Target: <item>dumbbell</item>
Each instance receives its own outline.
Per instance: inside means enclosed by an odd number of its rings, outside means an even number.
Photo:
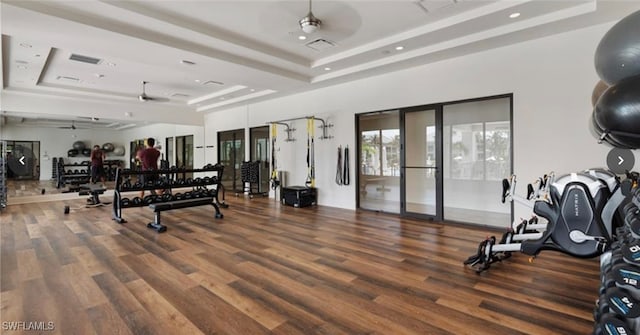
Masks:
[[[124,190],[128,190],[131,189],[131,181],[129,180],[127,180],[122,183],[122,187],[120,187]]]
[[[628,326],[626,322],[619,318],[616,314],[612,313],[607,313],[602,315],[599,321],[595,325],[593,335],[629,335],[634,333],[632,329]]]
[[[183,200],[183,194],[181,193],[175,193],[174,196],[175,200]]]
[[[153,180],[149,180],[145,182],[145,186],[151,187],[155,185],[155,181]]]
[[[120,201],[121,207],[128,207],[130,204],[130,199],[126,198],[122,198]]]
[[[155,181],[155,186],[159,188],[165,187],[164,186],[165,183],[163,179],[159,179]]]
[[[191,186],[192,184],[193,186],[193,179],[191,178],[187,178],[185,181],[185,185]]]
[[[208,196],[213,197],[215,197],[217,194],[217,190],[215,189],[209,189],[208,192]]]
[[[183,199],[187,200],[188,199],[192,199],[193,195],[192,197],[192,192],[188,191],[190,192],[185,192],[183,196]]]
[[[161,198],[163,202],[168,202],[173,200],[173,196],[174,195],[166,193],[168,194],[163,194]]]
[[[177,184],[180,186],[184,186],[186,181],[185,180],[181,178],[181,179],[176,180]]]
[[[143,198],[143,204],[145,205],[149,205],[153,203],[154,201],[154,195],[148,195]]]
[[[195,178],[193,182],[197,185],[201,185],[202,183],[203,182],[201,177],[196,177],[198,178]]]
[[[143,199],[139,197],[134,197],[131,201],[132,205],[135,206],[141,206],[143,203]]]
[[[133,186],[134,189],[139,189],[143,188],[143,184],[141,182],[137,181]]]
[[[195,198],[199,198],[203,197],[202,192],[203,191],[197,190],[199,191],[194,191],[192,195],[194,199]]]

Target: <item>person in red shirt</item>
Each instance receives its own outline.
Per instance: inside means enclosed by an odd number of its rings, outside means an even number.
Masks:
[[[155,148],[154,149],[155,141],[153,138],[148,138],[146,142],[147,147],[143,149],[138,151],[137,156],[141,163],[142,171],[149,171],[158,170],[158,160],[161,154],[160,151]],[[153,181],[154,182],[159,179],[159,175],[155,174],[148,174],[144,175],[141,175],[141,181],[145,186],[147,182]],[[164,190],[159,190],[153,191],[152,189],[152,194],[164,193]],[[142,190],[140,196],[142,199],[144,196],[144,190]]]
[[[91,166],[91,182],[96,183],[99,177],[102,183],[104,187],[105,181],[105,173],[103,165],[104,161],[106,157],[105,153],[101,149],[99,145],[95,145],[92,151],[90,156]]]

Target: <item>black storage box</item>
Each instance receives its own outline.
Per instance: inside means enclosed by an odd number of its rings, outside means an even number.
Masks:
[[[317,189],[303,186],[289,186],[282,188],[282,203],[288,205],[296,207],[305,207],[315,205],[317,200]]]

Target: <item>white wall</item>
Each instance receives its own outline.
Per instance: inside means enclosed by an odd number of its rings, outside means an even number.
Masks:
[[[89,130],[81,129],[72,130],[68,129],[21,127],[6,125],[2,127],[0,139],[22,141],[40,141],[40,180],[50,180],[52,176],[52,157],[63,157],[66,162],[81,162],[89,158],[81,155],[73,158],[67,157],[67,151],[72,148],[74,142],[81,141],[89,148],[96,144],[101,146],[105,143],[109,142],[117,146],[118,145],[128,146],[128,142],[124,142],[120,132],[112,130],[105,130],[93,129]],[[107,159],[126,160],[126,156],[120,156],[108,155]],[[46,153],[49,159],[44,158]]]
[[[331,130],[333,139],[316,144],[317,185],[319,189],[319,204],[355,209],[355,181],[348,188],[334,184],[335,150],[338,145],[347,145],[355,149],[354,114],[401,107],[451,101],[509,93],[514,94],[514,167],[521,181],[531,180],[551,170],[562,173],[598,166],[604,166],[608,147],[597,144],[588,129],[588,120],[592,111],[590,100],[592,90],[598,79],[593,66],[594,49],[612,23],[597,26],[409,69],[264,102],[244,107],[209,114],[205,116],[206,138],[214,138],[217,131],[261,125],[267,121],[307,115],[315,115],[329,118],[335,125]],[[296,124],[298,130],[295,135],[298,141],[291,145],[292,157],[285,161],[279,156],[280,163],[292,169],[292,180],[302,184],[306,168],[298,157],[305,153],[306,141],[304,124]],[[525,215],[527,210],[517,207],[516,215]],[[352,155],[350,167],[354,172],[356,159]],[[495,201],[499,201],[500,190],[496,190]],[[523,184],[519,191],[525,192]]]
[[[165,139],[168,137],[174,137],[174,142],[176,136],[183,136],[194,135],[194,167],[198,168],[210,163],[216,163],[206,157],[205,152],[205,144],[204,127],[200,126],[193,126],[169,124],[155,124],[146,126],[133,128],[123,131],[122,135],[126,145],[126,158],[130,157],[130,141],[145,139],[151,137],[156,140],[156,145],[161,145],[160,152],[166,156],[166,150]]]

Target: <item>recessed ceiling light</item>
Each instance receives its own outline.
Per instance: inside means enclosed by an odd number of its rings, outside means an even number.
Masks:
[[[195,65],[196,63],[192,61],[188,60],[181,60],[180,63],[186,65]]]
[[[332,69],[329,67],[325,67],[324,69],[325,71],[329,71]]]
[[[301,40],[305,40],[308,38],[306,36],[302,35],[298,36],[298,39]]]
[[[116,64],[112,62],[108,62],[106,63],[108,66],[112,66],[112,67],[116,66]]]
[[[394,47],[396,48],[394,49],[399,51],[404,49],[404,47],[402,46],[401,46]]]
[[[200,83],[202,81],[199,79],[195,79],[196,84],[197,83]]]
[[[515,12],[511,14],[510,13],[509,18],[516,18],[520,16],[521,14],[519,12]]]
[[[103,78],[106,76],[103,74],[99,74],[98,73],[94,74],[95,77],[99,78]]]
[[[32,45],[31,45],[27,43],[20,43],[19,45],[25,48],[32,48]]]
[[[18,70],[19,69],[24,69],[22,70],[27,69],[27,66],[23,65],[22,65],[17,65]]]
[[[34,57],[39,57],[42,55],[39,54],[35,54]]]
[[[255,92],[255,89],[251,88],[253,89],[250,89],[251,92]]]

